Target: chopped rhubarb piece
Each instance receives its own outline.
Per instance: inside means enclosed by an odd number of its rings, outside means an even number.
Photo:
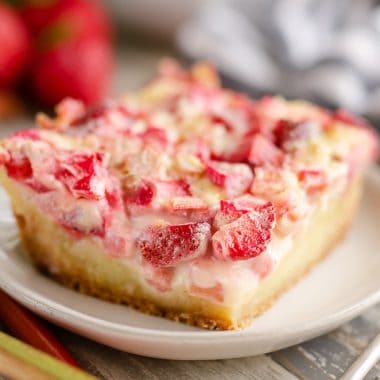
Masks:
[[[228,132],[232,132],[234,129],[230,122],[227,120],[222,116],[214,114],[213,113],[210,117],[211,122],[215,124],[219,124],[223,126]]]
[[[190,188],[189,184],[184,180],[154,180],[154,184],[156,188],[157,194],[158,197],[164,199],[169,199],[173,197],[180,196],[187,196],[191,195]]]
[[[306,170],[302,170],[298,173],[298,177],[302,185],[305,187],[308,192],[315,192],[320,191],[326,188],[328,184],[327,181],[326,174],[324,171],[320,170],[314,170],[310,169],[308,170],[304,169]]]
[[[206,142],[205,142],[201,139],[198,138],[193,140],[187,141],[181,144],[179,148],[179,152],[189,154],[199,158],[202,162],[208,161],[210,159],[210,155],[211,155],[210,149]]]
[[[363,118],[360,117],[353,114],[348,111],[342,109],[338,109],[333,115],[333,120],[343,122],[343,123],[355,126],[369,127],[369,123]]]
[[[102,214],[98,210],[98,209],[90,204],[80,204],[77,208],[66,212],[62,212],[58,220],[62,227],[63,227],[69,232],[76,236],[81,237],[85,235],[92,235],[100,237],[105,237],[105,220]]]
[[[138,239],[138,244],[145,260],[158,267],[170,267],[184,261],[188,261],[205,254],[210,236],[210,225],[207,223],[189,223],[177,225],[155,225],[151,226],[145,231],[141,235]]]
[[[319,134],[321,130],[320,126],[318,123],[310,121],[299,122],[295,122],[287,120],[280,120],[277,124],[274,132],[277,145],[281,147],[284,147],[286,143],[301,140],[308,140],[313,137]]]
[[[251,211],[266,212],[272,212],[273,208],[273,204],[271,202],[252,196],[248,195],[244,195],[244,196],[230,200],[220,200],[220,210],[216,214],[214,220],[214,226],[218,229],[224,225],[233,222],[241,216]]]
[[[147,206],[157,199],[164,202],[175,197],[183,197],[191,195],[187,181],[181,180],[168,180],[144,179],[137,181],[134,179],[126,179],[124,182],[123,191],[124,189],[124,200],[127,205],[131,205],[134,204],[140,206]]]
[[[29,160],[26,156],[20,155],[15,156],[11,156],[11,158],[5,162],[5,166],[8,175],[14,179],[19,180],[23,180],[31,178],[33,175],[33,170],[31,164]]]
[[[273,271],[274,267],[274,262],[270,255],[263,253],[255,258],[252,262],[251,268],[260,278],[264,278],[270,274]]]
[[[10,158],[10,155],[8,151],[0,146],[0,165],[4,165]]]
[[[122,207],[123,204],[121,190],[119,184],[117,180],[113,180],[115,181],[110,181],[110,184],[105,193],[106,198],[108,203],[110,207],[115,209],[118,208]]]
[[[214,250],[214,254],[218,259],[225,260],[229,259],[234,260],[243,260],[258,256],[265,251],[270,241],[272,230],[275,224],[275,214],[273,209],[262,211],[252,211],[243,215],[233,222],[223,226],[212,236],[212,242]]]
[[[21,153],[15,154],[13,155],[5,150],[0,152],[0,164],[4,166],[7,172],[8,176],[14,179],[22,182],[37,192],[42,193],[52,190],[42,183],[36,178],[34,176],[32,164],[27,156]]]
[[[170,201],[170,208],[175,211],[183,211],[202,210],[206,210],[208,209],[208,205],[202,199],[190,196],[182,196],[178,197],[173,197]]]
[[[235,197],[240,195],[244,193],[250,186],[252,182],[253,178],[253,174],[249,166],[245,164],[235,164],[224,162],[213,161],[209,161],[206,168],[206,172],[210,180],[216,185],[224,188],[228,197]]]
[[[135,181],[131,181],[124,183],[124,199],[126,203],[130,203],[135,204],[141,206],[145,206],[151,204],[155,196],[156,192],[156,188],[154,184],[150,181],[146,180],[142,180],[137,183]]]
[[[144,276],[148,283],[149,283],[155,288],[159,291],[164,292],[172,290],[172,282],[174,275],[174,268],[168,267],[157,267],[144,260],[142,264]]]
[[[36,141],[41,139],[40,135],[38,131],[34,129],[26,129],[28,130],[23,130],[15,132],[10,136],[10,138],[14,137],[15,138],[20,138],[25,139],[32,140]]]
[[[188,91],[188,96],[190,101],[200,105],[207,111],[210,107],[211,103],[220,96],[220,92],[217,88],[204,86],[196,83],[193,83],[190,87]]]
[[[200,84],[211,87],[218,87],[220,86],[220,82],[219,77],[214,67],[214,66],[211,65],[207,63],[197,63],[199,64],[194,65],[190,72],[191,76],[191,79]]]
[[[127,242],[125,238],[118,236],[112,236],[110,237],[106,237],[104,240],[104,245],[110,252],[112,256],[116,258],[127,257],[131,254],[127,248]]]
[[[72,124],[76,121],[84,117],[86,113],[85,106],[83,102],[72,98],[65,98],[56,106],[55,110],[58,116],[59,117],[65,120],[68,124]]]
[[[40,350],[41,350],[54,357],[75,367],[80,367],[76,360],[71,355],[60,343],[50,331],[43,321],[12,299],[2,291],[0,291],[0,319],[8,328],[14,336]],[[28,378],[36,377],[27,375]]]
[[[200,287],[194,284],[191,284],[189,288],[189,293],[194,296],[202,298],[207,299],[213,302],[223,302],[224,300],[224,294],[222,285],[218,282],[217,284],[211,287]]]
[[[251,164],[259,166],[271,164],[276,165],[280,164],[284,158],[284,153],[278,148],[267,138],[260,134],[253,135],[250,151],[248,156],[248,160]]]
[[[99,153],[92,154],[82,153],[77,153],[64,158],[63,160],[58,161],[58,167],[55,175],[58,180],[62,182],[73,195],[80,198],[95,200],[103,198],[105,195],[105,191],[104,184],[100,181],[98,179],[103,161],[103,155]]]
[[[158,144],[163,147],[165,147],[169,145],[170,141],[170,139],[167,131],[161,128],[151,127],[145,131],[141,133],[138,135],[144,142],[149,143],[154,143]]]
[[[273,167],[269,168],[263,168],[259,167],[255,169],[255,176],[251,188],[251,194],[261,196],[267,199],[268,197],[271,198],[277,194],[279,194],[297,185],[297,178],[292,172],[288,170],[284,170],[280,168]]]
[[[161,60],[159,67],[159,74],[161,77],[175,79],[179,80],[183,79],[184,80],[188,80],[190,77],[189,73],[182,68],[179,64],[178,62],[173,59],[169,58],[165,58]]]

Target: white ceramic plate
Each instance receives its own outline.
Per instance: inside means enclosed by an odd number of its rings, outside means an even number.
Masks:
[[[232,358],[260,354],[289,346],[322,334],[335,328],[342,323],[354,317],[367,308],[380,300],[380,278],[379,274],[380,262],[380,172],[374,169],[367,177],[364,197],[359,214],[347,239],[339,248],[294,287],[278,300],[272,308],[253,322],[252,326],[242,331],[231,331],[219,332],[197,329],[156,317],[148,316],[124,306],[112,304],[76,293],[57,284],[37,272],[23,256],[20,252],[17,235],[5,195],[0,191],[0,287],[26,306],[47,319],[77,333],[110,346],[133,353],[159,358],[182,359],[211,359]]]

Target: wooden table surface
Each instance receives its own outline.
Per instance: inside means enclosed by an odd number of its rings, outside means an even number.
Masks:
[[[206,379],[215,379],[219,380],[230,379],[254,379],[267,380],[282,379],[286,380],[297,379],[323,380],[339,378],[375,335],[380,332],[380,304],[367,311],[359,317],[328,334],[293,347],[262,356],[237,359],[213,361],[176,361],[146,358],[118,351],[96,343],[56,327],[52,327],[60,339],[77,359],[84,369],[101,379],[114,380],[143,379],[185,380]],[[160,48],[138,49],[131,47],[120,54],[118,69],[113,91],[115,94],[123,92],[126,88],[131,89],[137,87],[153,76],[158,59],[171,51]],[[22,120],[13,122],[0,128],[0,136],[15,128],[29,124],[31,120]],[[380,379],[380,362],[369,373],[365,379]]]
[[[114,380],[144,379],[151,380],[193,380],[197,379],[214,380],[248,379],[261,380],[291,380],[295,379],[324,380],[338,379],[372,339],[380,330],[380,303],[357,318],[328,334],[298,345],[266,355],[238,359],[205,361],[178,361],[147,358],[122,352],[104,346],[57,328],[56,333],[59,338],[73,354],[85,369],[101,379]],[[380,379],[380,362],[368,374],[365,379],[369,380]]]

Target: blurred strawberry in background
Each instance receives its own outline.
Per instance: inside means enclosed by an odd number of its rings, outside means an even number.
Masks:
[[[67,96],[83,100],[86,104],[93,104],[98,102],[106,96],[110,84],[113,68],[114,59],[112,45],[112,36],[110,23],[100,1],[94,0],[14,0],[0,1],[0,89],[16,85],[20,79],[24,78],[23,84],[30,94],[33,100],[48,106],[52,106]]]
[[[15,10],[4,3],[0,1],[0,88],[5,88],[16,84],[20,80],[29,57],[30,51],[30,40],[28,32],[20,17]]]
[[[92,104],[98,102],[105,96],[110,82],[113,63],[113,55],[111,43],[111,28],[106,14],[100,3],[95,0],[26,0],[21,2],[19,10],[23,19],[34,39],[34,50],[29,72],[30,87],[39,100],[48,105],[54,105],[64,97],[69,96],[83,100],[86,104]]]

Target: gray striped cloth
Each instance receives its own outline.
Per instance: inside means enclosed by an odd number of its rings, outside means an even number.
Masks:
[[[177,40],[179,47],[186,56],[192,59],[208,59],[215,63],[225,76],[259,93],[280,93],[292,98],[306,98],[333,107],[343,107],[380,122],[380,2],[368,0],[216,0],[204,4],[183,26],[178,33]]]

